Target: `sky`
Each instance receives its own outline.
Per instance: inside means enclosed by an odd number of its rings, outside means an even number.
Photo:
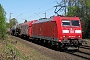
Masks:
[[[25,20],[25,19],[29,21],[34,20],[36,20],[40,18],[44,18],[45,16],[44,12],[45,13],[46,11],[46,17],[49,18],[51,16],[56,15],[54,13],[55,7],[53,6],[57,5],[57,2],[61,2],[61,0],[0,0],[0,3],[3,7],[6,13],[7,23],[9,21],[10,17],[10,13],[12,13],[11,16],[11,18],[16,18],[19,23],[23,23]]]

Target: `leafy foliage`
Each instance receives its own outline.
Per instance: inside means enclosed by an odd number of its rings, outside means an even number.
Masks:
[[[7,28],[10,28],[10,24],[8,23],[6,23]]]
[[[11,18],[13,19],[10,19],[10,24],[9,22],[10,26],[11,27],[17,24],[18,23],[16,19],[15,18]]]
[[[79,8],[76,6],[72,6],[68,7],[67,17],[68,16],[78,16],[78,12]]]
[[[6,34],[6,13],[3,8],[1,4],[0,5],[0,38],[4,39]]]

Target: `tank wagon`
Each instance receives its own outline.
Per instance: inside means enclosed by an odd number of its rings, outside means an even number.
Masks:
[[[15,33],[16,36],[20,36],[21,31],[21,27],[22,23],[20,24],[19,24],[16,26]]]
[[[11,31],[11,35],[18,36],[20,36],[21,31],[21,27],[22,23],[17,25],[12,26]]]
[[[14,25],[13,27],[12,25],[11,31],[11,35],[15,35],[16,29],[16,25]]]

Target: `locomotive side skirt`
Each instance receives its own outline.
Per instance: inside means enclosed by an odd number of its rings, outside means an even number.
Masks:
[[[58,38],[49,37],[43,36],[32,35],[33,37],[43,39],[53,41],[58,42]]]

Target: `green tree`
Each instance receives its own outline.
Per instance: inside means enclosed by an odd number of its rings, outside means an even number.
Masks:
[[[11,18],[9,23],[10,27],[9,25],[10,29],[11,27],[18,24],[18,22],[16,18],[12,18],[12,20]]]
[[[68,9],[67,16],[79,16],[78,12],[79,14],[78,10],[79,12],[79,7],[77,6],[72,6],[68,7]]]
[[[8,28],[10,28],[10,25],[7,21],[6,26]]]
[[[90,14],[90,0],[84,0],[82,1],[80,0],[81,8],[81,14],[83,15],[81,15],[83,26],[83,37],[86,38],[90,38],[90,16],[89,18]]]
[[[0,38],[4,40],[4,39],[6,35],[6,11],[5,13],[4,9],[0,3]]]
[[[15,25],[18,23],[16,18],[12,18],[11,20],[10,18],[10,25],[14,26]]]

